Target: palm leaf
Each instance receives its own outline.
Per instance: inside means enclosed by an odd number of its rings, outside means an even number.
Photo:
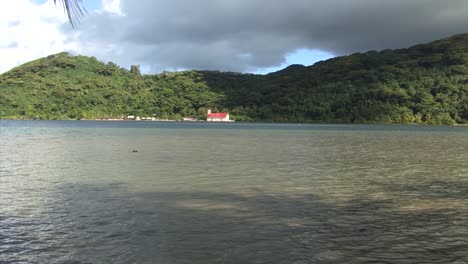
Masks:
[[[83,2],[82,0],[54,0],[55,5],[59,1],[62,5],[65,13],[66,13],[69,20],[73,28],[74,27],[75,27],[77,23],[80,23],[87,12],[85,8],[84,7]]]

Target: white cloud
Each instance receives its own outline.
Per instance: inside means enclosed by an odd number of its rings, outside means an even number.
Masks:
[[[115,13],[121,15],[122,13],[120,6],[120,0],[102,0],[102,4],[103,10],[108,12]]]
[[[53,0],[49,0],[41,5],[28,0],[16,0],[14,1],[5,1],[0,10],[0,30],[1,34],[0,43],[0,74],[22,63],[55,53],[76,48],[74,44],[70,42],[66,43],[66,37],[60,30],[60,26],[68,22],[62,8],[54,5]]]

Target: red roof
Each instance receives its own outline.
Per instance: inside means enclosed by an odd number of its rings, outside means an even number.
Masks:
[[[207,117],[210,118],[226,118],[228,114],[226,113],[210,113],[212,114],[208,114]]]

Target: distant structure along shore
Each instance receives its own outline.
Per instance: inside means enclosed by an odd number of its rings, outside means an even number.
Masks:
[[[142,117],[135,115],[127,115],[126,118],[121,117],[123,118],[117,120],[123,120],[144,121],[204,121],[206,120],[198,120],[196,117],[192,116],[185,117],[182,119],[177,120],[161,119],[157,117],[154,115],[151,117]],[[210,108],[207,112],[207,116],[206,121],[210,122],[234,122],[234,120],[231,120],[229,114],[225,112],[219,112],[213,113]]]
[[[224,112],[214,113],[211,112],[211,110],[208,110],[207,115],[207,121],[210,122],[232,122],[234,121],[229,119],[229,114]]]

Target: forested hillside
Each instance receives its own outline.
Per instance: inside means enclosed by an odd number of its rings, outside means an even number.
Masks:
[[[128,70],[111,63],[103,64],[93,57],[73,56],[67,53],[61,53],[24,64],[0,76],[0,119],[72,119],[115,118],[131,114],[171,119],[178,119],[185,116],[195,116],[203,118],[208,108],[220,111],[228,111],[238,121],[321,122],[454,124],[459,123],[468,123],[468,33],[430,43],[415,46],[408,49],[373,51],[335,58],[311,66],[293,65],[275,73],[260,75],[206,71],[167,72],[153,75],[141,75],[138,65]]]

